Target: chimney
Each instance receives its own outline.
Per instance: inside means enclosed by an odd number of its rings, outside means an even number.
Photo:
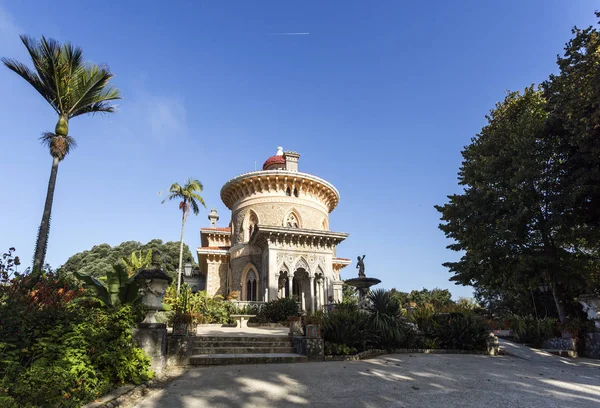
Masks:
[[[219,219],[219,217],[216,209],[211,209],[210,214],[209,212],[208,218],[210,222],[212,228],[214,228],[216,227],[216,223]]]
[[[286,164],[286,170],[291,171],[298,171],[298,159],[299,161],[300,154],[297,153],[292,151],[288,151],[284,152],[284,157]]]

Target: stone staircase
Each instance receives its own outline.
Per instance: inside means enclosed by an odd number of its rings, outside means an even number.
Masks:
[[[255,336],[197,336],[194,340],[192,355],[189,360],[190,365],[213,365],[246,364],[283,363],[306,362],[308,357],[295,353],[290,336],[268,336],[263,337]]]

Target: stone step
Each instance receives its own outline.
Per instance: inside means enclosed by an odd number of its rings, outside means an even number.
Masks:
[[[193,350],[193,354],[253,354],[260,353],[258,354],[273,353],[294,353],[295,349],[288,344],[287,346],[274,347],[268,346],[257,347],[251,346],[223,346],[209,347],[201,346],[203,347],[196,346]]]
[[[239,354],[200,354],[191,356],[189,362],[190,365],[220,365],[243,364],[258,364],[281,363],[287,363],[306,362],[308,357],[292,353],[273,353],[257,354],[241,353]]]
[[[194,341],[213,342],[220,342],[224,341],[231,342],[244,343],[267,342],[291,342],[291,338],[288,336],[242,336],[238,337],[228,336],[196,336]]]
[[[257,342],[248,342],[248,343],[233,341],[200,341],[196,340],[194,343],[194,348],[205,347],[265,347],[292,347],[292,342],[288,340],[286,341]]]

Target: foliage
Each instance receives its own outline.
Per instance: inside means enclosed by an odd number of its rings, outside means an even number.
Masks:
[[[557,321],[553,318],[547,318],[537,319],[533,316],[523,316],[513,315],[510,319],[510,327],[518,341],[534,345],[535,347],[539,347],[542,345],[543,341],[554,336],[557,330]]]
[[[345,283],[342,286],[342,303],[358,304],[358,294],[356,288],[353,287]]]
[[[3,253],[0,259],[0,285],[3,284],[8,283],[16,272],[16,267],[20,265],[20,260],[18,256],[14,256],[15,248],[10,247],[7,252]]]
[[[473,284],[489,288],[507,288],[519,290],[538,286],[543,280],[551,284],[562,321],[564,317],[562,305],[570,288],[583,288],[585,280],[585,270],[590,268],[590,256],[580,248],[573,247],[568,235],[562,234],[566,208],[559,205],[556,199],[561,193],[554,164],[562,160],[560,152],[556,151],[552,140],[546,138],[547,104],[540,91],[530,87],[521,94],[513,91],[488,115],[488,124],[463,152],[464,159],[459,175],[460,183],[465,186],[464,193],[451,196],[448,204],[436,207],[446,223],[439,226],[455,242],[448,248],[464,252],[459,262],[448,262],[444,264],[454,273],[453,280],[465,285]]]
[[[557,58],[559,73],[550,75],[549,79],[543,83],[544,95],[548,102],[549,120],[549,128],[546,138],[554,141],[561,160],[558,164],[557,178],[562,194],[555,197],[556,205],[567,209],[561,227],[561,234],[568,235],[573,245],[593,248],[597,254],[600,238],[600,162],[598,158],[600,154],[600,107],[600,52],[600,31],[595,27],[591,26],[584,29],[572,28],[573,38],[566,44],[564,55]],[[589,290],[599,290],[600,278],[596,267],[595,286]],[[596,17],[600,19],[600,12],[596,12]]]
[[[92,249],[81,252],[71,256],[57,272],[62,276],[67,277],[71,277],[75,271],[92,276],[98,279],[103,279],[107,273],[113,270],[113,265],[120,263],[122,259],[130,257],[132,253],[136,252],[140,253],[151,252],[159,253],[163,260],[161,267],[170,277],[175,278],[178,265],[179,249],[180,243],[172,241],[163,243],[163,241],[158,239],[154,239],[145,244],[134,241],[126,241],[116,246],[112,247],[107,244],[95,245]],[[194,263],[194,259],[188,246],[184,244],[184,262],[189,262]]]
[[[343,345],[353,348],[359,351],[365,350],[371,345],[377,343],[378,337],[372,330],[368,314],[361,311],[355,306],[346,304],[343,308],[337,305],[334,311],[327,313],[323,316],[322,331],[325,342],[332,344]]]
[[[298,304],[293,298],[282,298],[278,299],[272,300],[263,305],[259,312],[259,316],[263,318],[265,321],[274,323],[285,322],[289,316],[297,316],[300,312]]]
[[[4,406],[32,407],[45,406],[77,407],[105,393],[115,386],[128,382],[138,383],[151,377],[149,358],[133,342],[131,329],[136,311],[129,305],[107,309],[94,307],[94,303],[73,302],[83,296],[83,291],[68,280],[61,279],[50,270],[41,273],[16,277],[0,286],[0,374],[0,403]]]
[[[448,314],[446,318],[442,320],[436,325],[432,339],[440,348],[467,350],[483,350],[486,346],[486,340],[490,334],[484,322],[478,319],[471,313],[464,314],[459,313],[457,314]]]
[[[184,283],[181,287],[180,297],[176,296],[176,286],[173,282],[167,289],[164,301],[175,313],[170,313],[170,321],[172,324],[174,320],[182,319],[187,322],[198,324],[225,324],[233,322],[229,315],[235,314],[237,310],[234,304],[224,300],[221,296],[209,297],[204,290],[192,293],[190,286]],[[176,317],[176,312],[182,317]],[[189,317],[182,314],[189,314]]]
[[[101,303],[102,305],[112,307],[127,304],[134,304],[140,300],[139,289],[139,284],[134,280],[129,278],[128,272],[125,266],[121,264],[113,265],[113,270],[108,273],[106,277],[106,285],[105,285],[93,277],[88,275],[82,274],[78,272],[74,272],[74,276],[85,284],[85,288],[95,293],[93,298]]]
[[[328,342],[324,342],[324,353],[327,355],[351,355],[359,353],[357,347],[351,347],[345,344],[340,344]]]
[[[2,58],[2,62],[31,85],[50,105],[59,117],[54,132],[44,132],[39,140],[49,148],[53,162],[42,219],[40,225],[36,242],[33,266],[34,273],[41,272],[44,263],[49,235],[52,204],[59,162],[76,146],[75,140],[68,133],[68,123],[70,119],[84,114],[105,113],[115,112],[115,108],[110,102],[120,98],[120,91],[108,85],[113,76],[106,66],[99,67],[84,60],[81,49],[68,43],[61,44],[56,40],[43,37],[39,42],[22,34],[21,39],[26,48],[33,63],[33,70],[26,65],[13,59]]]
[[[573,38],[566,44],[564,55],[558,57],[559,74],[551,74],[541,89],[527,88],[523,94],[512,92],[488,115],[488,123],[463,151],[464,160],[459,173],[460,182],[465,188],[463,193],[451,196],[447,205],[435,207],[441,212],[443,223],[440,227],[448,237],[456,241],[449,248],[465,253],[460,261],[446,263],[458,283],[474,285],[480,292],[480,299],[503,312],[529,313],[539,308],[538,295],[535,290],[541,282],[549,283],[559,319],[564,325],[568,316],[576,318],[580,310],[575,300],[580,293],[600,292],[600,269],[598,264],[600,245],[600,130],[597,125],[600,121],[600,30],[592,26],[585,29],[573,28]]]
[[[129,277],[133,276],[135,273],[141,269],[148,268],[152,263],[152,251],[153,250],[149,249],[144,256],[142,251],[133,251],[128,257],[124,256],[121,259],[127,270]]]
[[[372,330],[378,335],[381,346],[386,347],[393,347],[402,344],[405,340],[406,334],[406,330],[400,319],[400,306],[396,298],[391,296],[390,292],[380,288],[370,292],[368,296],[369,302],[369,323]]]

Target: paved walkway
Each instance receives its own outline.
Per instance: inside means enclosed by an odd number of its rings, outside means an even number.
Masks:
[[[338,407],[348,408],[359,407],[466,407],[505,408],[509,407],[570,408],[600,406],[600,361],[583,359],[571,360],[549,355],[533,360],[509,356],[494,357],[471,355],[445,355],[403,354],[385,356],[365,361],[205,367],[193,368],[181,377],[139,403],[137,408],[180,407]]]

